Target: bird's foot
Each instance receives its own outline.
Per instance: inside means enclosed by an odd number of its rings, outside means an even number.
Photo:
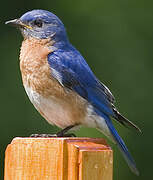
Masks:
[[[60,137],[76,137],[76,135],[72,133],[67,134],[63,134],[59,132],[60,133],[54,134],[31,134],[30,137],[37,138],[50,138],[53,137],[51,138]]]
[[[39,137],[43,138],[56,137],[57,137],[57,134],[31,134],[30,137],[39,138]]]
[[[32,134],[30,137],[40,138],[39,137],[45,138],[54,137],[76,137],[76,135],[72,133],[67,133],[67,131],[74,127],[74,125],[70,125],[72,126],[69,126],[63,129],[55,134]]]
[[[61,132],[60,132],[56,134],[58,138],[59,137],[75,137],[77,136],[73,133],[62,134]]]

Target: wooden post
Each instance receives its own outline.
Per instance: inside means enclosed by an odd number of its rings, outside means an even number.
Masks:
[[[113,153],[110,147],[106,143],[104,139],[92,138],[15,138],[8,146],[6,150],[5,157],[5,171],[4,180],[112,180],[113,168]]]

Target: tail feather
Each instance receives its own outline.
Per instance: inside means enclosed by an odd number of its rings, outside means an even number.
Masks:
[[[106,121],[106,122],[110,130],[110,131],[112,134],[114,138],[114,140],[115,140],[118,147],[123,155],[123,156],[125,159],[132,172],[136,174],[137,175],[139,175],[139,172],[137,168],[136,167],[135,161],[134,160],[128,150],[124,142],[117,132],[112,123],[110,119],[108,117]]]
[[[130,127],[129,126],[135,129],[136,131],[137,129],[137,132],[141,133],[141,129],[132,122],[130,121],[122,115],[115,109],[113,109],[115,115],[114,118],[120,123],[126,127]]]
[[[107,125],[109,129],[111,134],[112,134],[114,142],[116,143],[123,156],[132,172],[136,174],[137,175],[139,175],[139,172],[137,168],[136,169],[136,164],[134,160],[128,150],[124,142],[117,132],[112,123],[111,119],[106,115],[101,112],[99,112],[97,111],[99,115],[103,117],[104,118]]]

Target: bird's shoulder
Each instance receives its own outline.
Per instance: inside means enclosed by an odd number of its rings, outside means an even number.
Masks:
[[[86,81],[87,84],[96,82],[96,78],[85,60],[78,50],[73,47],[72,45],[67,45],[69,46],[66,46],[62,49],[58,49],[58,50],[53,52],[48,55],[48,61],[50,66],[54,69],[55,68],[59,70],[57,71],[62,71],[64,68],[67,72],[68,71],[74,75],[80,77],[80,82],[82,79],[82,83],[84,81]]]

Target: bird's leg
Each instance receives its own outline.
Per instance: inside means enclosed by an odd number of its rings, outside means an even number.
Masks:
[[[63,129],[55,134],[34,134],[30,135],[30,137],[39,138],[40,137],[44,138],[53,137],[76,137],[75,134],[71,133],[70,134],[66,134],[67,130],[68,131],[76,125],[72,125],[70,126],[69,126]]]
[[[56,134],[58,138],[59,137],[76,137],[75,134],[71,133],[70,134],[66,134],[66,132],[73,128],[75,125],[70,125],[72,126],[69,126],[63,129]]]

